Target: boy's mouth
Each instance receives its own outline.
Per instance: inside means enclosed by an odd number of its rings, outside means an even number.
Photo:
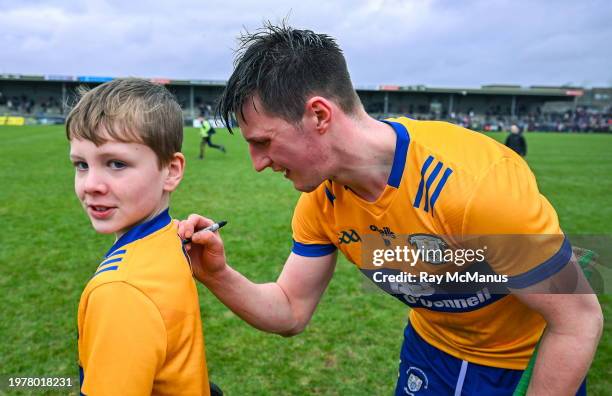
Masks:
[[[111,207],[96,205],[88,205],[87,208],[89,215],[97,219],[104,219],[109,217],[112,213],[115,208]]]

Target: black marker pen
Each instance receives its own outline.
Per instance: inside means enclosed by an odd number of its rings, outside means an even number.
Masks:
[[[227,221],[224,220],[217,223],[212,224],[212,225],[200,230],[199,230],[195,232],[208,231],[214,232],[221,228],[227,224]],[[188,238],[181,241],[183,245],[191,243],[191,238]]]

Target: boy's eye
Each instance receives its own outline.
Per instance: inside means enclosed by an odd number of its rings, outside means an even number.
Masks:
[[[108,162],[108,166],[112,169],[122,169],[126,167],[127,165],[123,162],[115,160],[113,160]]]
[[[75,168],[80,171],[89,169],[88,168],[88,164],[85,162],[81,161],[77,161],[73,163]]]

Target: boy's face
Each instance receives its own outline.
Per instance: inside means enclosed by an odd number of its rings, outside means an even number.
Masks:
[[[153,150],[145,145],[137,143],[127,143],[110,140],[98,147],[92,141],[73,138],[70,143],[70,158],[75,167],[75,192],[89,217],[95,230],[100,233],[114,233],[119,237],[133,226],[150,219],[167,207],[169,194],[168,179],[169,170],[167,166],[159,169],[157,156]]]

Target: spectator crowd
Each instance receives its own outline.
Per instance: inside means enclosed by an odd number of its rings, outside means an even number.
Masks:
[[[57,115],[62,115],[62,107],[59,99],[52,96],[43,99],[39,98],[35,99],[24,94],[18,96],[14,95],[12,96],[4,95],[0,90],[0,115],[36,116]]]
[[[511,125],[516,124],[522,132],[534,131],[547,132],[589,132],[612,133],[612,108],[602,111],[596,111],[582,107],[578,107],[574,110],[567,110],[563,112],[532,113],[516,116],[486,114],[479,114],[471,109],[464,113],[459,113],[452,112],[448,114],[430,113],[407,114],[413,118],[423,120],[436,120],[447,121],[476,131],[509,131]],[[387,115],[380,114],[378,118],[400,115],[396,114]]]
[[[416,119],[427,120],[441,120],[451,122],[473,130],[484,131],[508,131],[513,124],[517,125],[522,132],[532,131],[555,132],[612,132],[612,106],[603,111],[598,111],[582,106],[578,106],[574,109],[565,111],[547,112],[538,111],[533,113],[528,113],[519,108],[518,116],[511,116],[501,113],[500,109],[492,108],[483,113],[477,112],[473,109],[469,109],[465,112],[447,112],[426,111],[425,106],[420,106],[417,113],[408,111],[402,114]],[[61,100],[53,96],[35,99],[24,94],[11,96],[5,95],[0,90],[0,115],[10,115],[34,117],[63,116]],[[214,117],[214,103],[196,96],[194,103],[195,116],[209,118]],[[389,114],[375,113],[374,115],[380,119],[401,114]],[[182,101],[181,105],[188,115],[187,104]],[[414,110],[412,105],[409,110]]]

